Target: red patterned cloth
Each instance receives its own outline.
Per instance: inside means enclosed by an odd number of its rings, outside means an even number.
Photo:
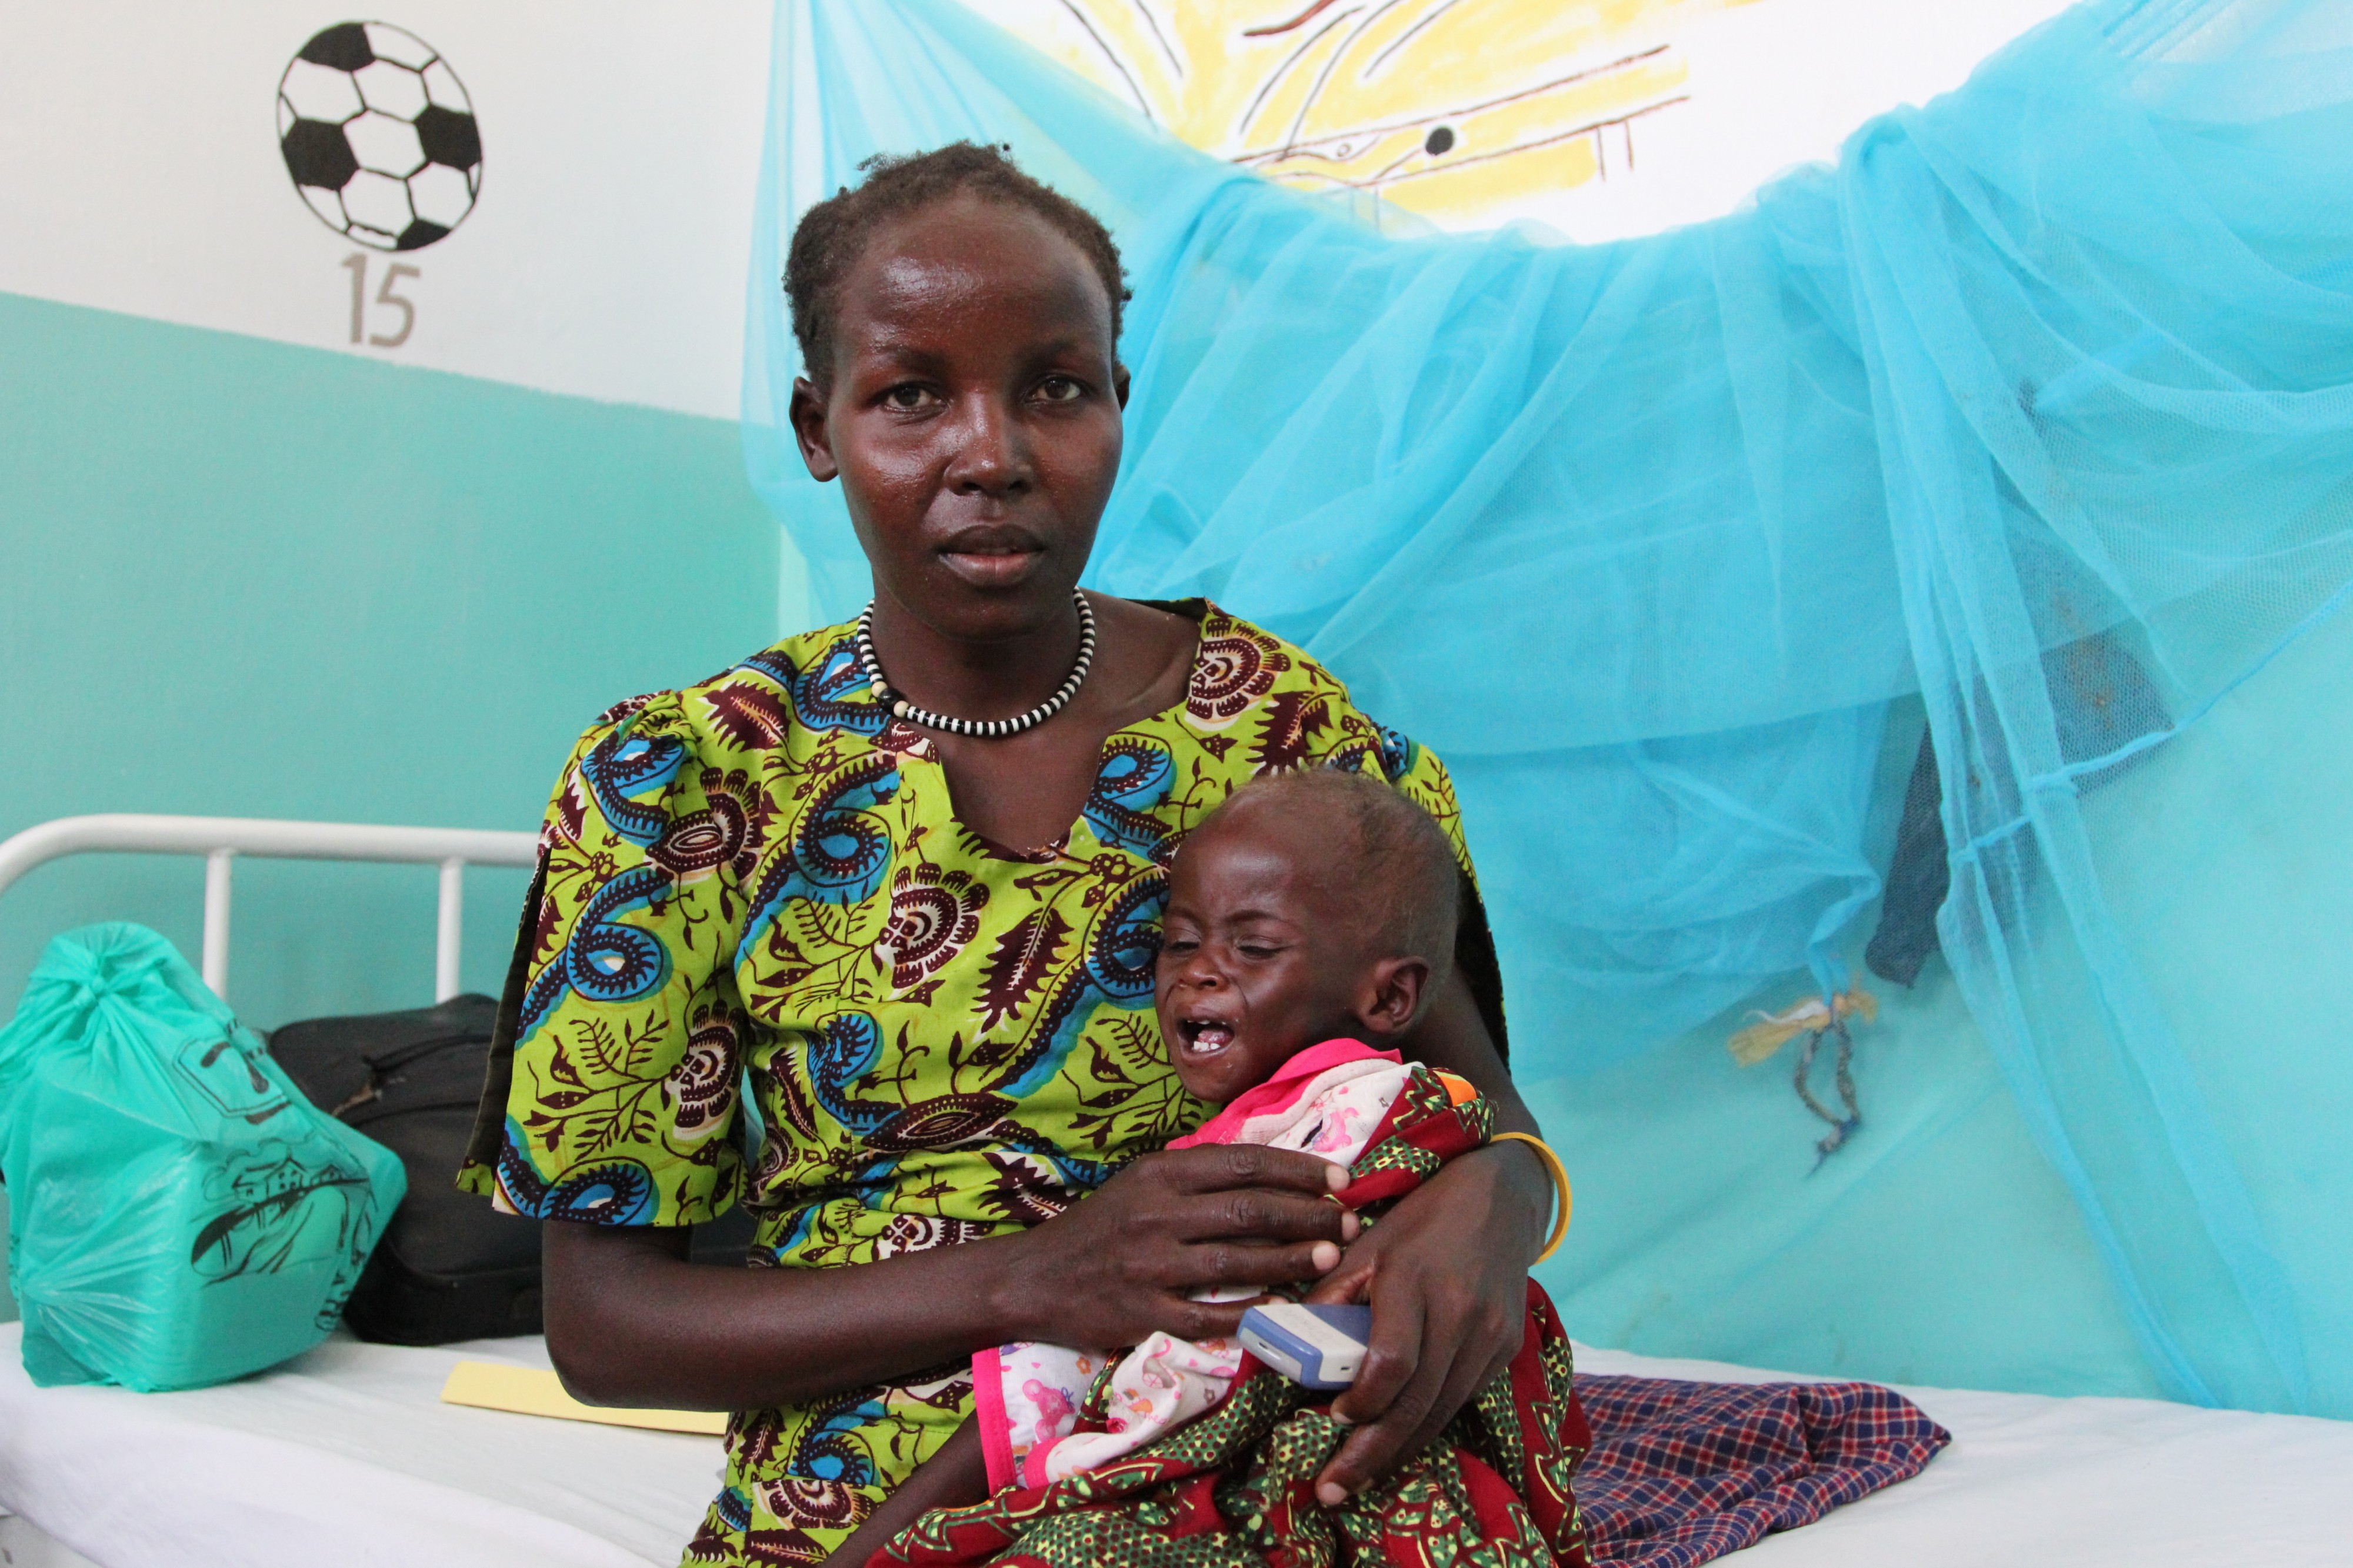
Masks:
[[[1576,1490],[1595,1568],[1688,1568],[1754,1543],[1767,1533],[1809,1524],[1831,1510],[1919,1472],[1951,1436],[1915,1405],[1887,1388],[1862,1383],[1732,1384],[1605,1375],[1577,1375],[1575,1389],[1593,1431],[1593,1446],[1576,1472]]]

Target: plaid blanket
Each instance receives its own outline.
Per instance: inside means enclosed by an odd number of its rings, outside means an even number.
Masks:
[[[1688,1568],[1754,1543],[1768,1532],[1802,1526],[1878,1489],[1917,1474],[1951,1436],[1912,1403],[1886,1388],[1862,1383],[1725,1384],[1608,1375],[1578,1375],[1574,1384],[1593,1432],[1593,1445],[1575,1474],[1591,1562],[1612,1568]]]

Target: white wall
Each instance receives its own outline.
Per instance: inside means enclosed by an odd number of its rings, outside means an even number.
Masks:
[[[415,331],[397,349],[349,343],[353,242],[322,225],[297,195],[277,147],[276,99],[281,72],[311,34],[344,16],[296,0],[170,6],[146,0],[0,1],[0,289],[596,398],[727,418],[738,414],[746,258],[767,78],[767,0],[702,0],[659,6],[617,0],[405,0],[387,16],[442,51],[471,97],[483,142],[482,187],[472,213],[441,242],[401,257],[368,252],[371,298],[391,260],[417,266]]]

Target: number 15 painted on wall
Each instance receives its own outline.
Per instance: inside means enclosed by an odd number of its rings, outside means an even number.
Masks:
[[[355,345],[364,342],[379,348],[397,348],[406,342],[416,322],[415,302],[394,290],[402,279],[421,279],[421,269],[406,263],[392,263],[386,268],[375,297],[375,304],[399,311],[398,328],[391,333],[367,332],[365,279],[369,256],[364,252],[353,252],[339,265],[351,272],[349,342]]]

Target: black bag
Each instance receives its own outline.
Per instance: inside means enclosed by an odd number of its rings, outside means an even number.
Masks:
[[[415,1011],[304,1021],[280,1026],[268,1039],[271,1053],[311,1102],[394,1151],[403,1161],[408,1188],[345,1307],[346,1321],[363,1340],[417,1345],[541,1331],[539,1223],[495,1211],[489,1203],[453,1185],[467,1147],[497,1008],[491,997],[470,994]]]
[[[282,1026],[268,1038],[270,1052],[311,1102],[394,1151],[403,1161],[408,1189],[346,1305],[345,1320],[362,1340],[417,1346],[542,1331],[540,1222],[497,1212],[486,1199],[456,1189],[454,1177],[464,1161],[482,1088],[498,1004],[487,995],[467,994],[414,1011],[311,1020]],[[691,1255],[695,1262],[742,1264],[752,1224],[739,1207],[712,1225],[695,1227]]]

